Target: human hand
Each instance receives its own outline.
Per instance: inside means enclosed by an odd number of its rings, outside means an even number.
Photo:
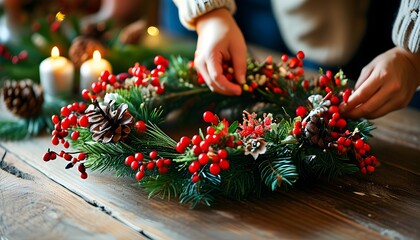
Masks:
[[[356,84],[354,93],[349,97],[348,102],[340,104],[340,109],[345,116],[351,118],[358,118],[363,117],[371,119],[380,117],[390,112],[407,106],[414,94],[417,88],[420,84],[420,53],[414,54],[400,47],[395,47],[378,56],[366,66],[362,70]]]
[[[240,95],[242,91],[242,87],[236,83],[244,84],[246,71],[246,55],[247,49],[243,35],[229,11],[223,7],[212,11],[198,18],[196,22],[196,27],[198,35],[197,45],[194,63],[197,70],[202,76],[210,89],[215,92],[226,95]],[[232,61],[234,72],[234,77],[238,83],[230,82],[223,74],[222,63],[226,61]]]

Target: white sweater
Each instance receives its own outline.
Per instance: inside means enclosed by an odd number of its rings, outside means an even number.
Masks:
[[[366,12],[370,0],[271,0],[274,15],[278,23],[280,31],[287,45],[292,52],[296,52],[300,50],[304,50],[306,58],[327,65],[331,64],[338,65],[346,64],[355,53],[361,42],[366,30]],[[420,47],[420,0],[401,0],[399,11],[394,24],[392,37],[394,44],[414,52],[418,52]],[[224,7],[228,9],[233,14],[236,9],[235,0],[173,0],[178,7],[180,19],[181,23],[187,28],[193,30],[195,27],[195,19],[200,16],[214,9]]]

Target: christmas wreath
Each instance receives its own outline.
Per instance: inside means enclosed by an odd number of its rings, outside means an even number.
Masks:
[[[42,158],[47,162],[60,157],[68,162],[66,169],[77,167],[81,178],[88,178],[87,170],[114,170],[117,176],[132,176],[151,197],[157,195],[167,199],[176,197],[183,203],[193,207],[200,203],[210,205],[219,196],[240,199],[261,194],[264,190],[274,191],[291,187],[299,180],[317,177],[334,177],[357,172],[364,174],[374,172],[377,159],[369,154],[370,146],[368,140],[374,127],[367,119],[347,119],[340,116],[339,103],[347,101],[352,91],[347,85],[347,80],[341,69],[336,73],[321,70],[318,76],[307,77],[303,68],[304,52],[299,52],[291,58],[284,54],[276,64],[270,56],[263,63],[250,58],[247,64],[247,81],[242,85],[243,93],[240,97],[228,97],[211,92],[193,66],[193,62],[181,57],[172,56],[170,61],[161,56],[155,56],[153,65],[149,67],[136,63],[124,73],[114,74],[104,71],[97,81],[92,84],[92,89],[82,91],[83,100],[74,102],[62,107],[60,112],[52,116],[54,127],[51,141],[53,145],[64,145],[60,153],[49,149]],[[174,111],[178,113],[175,127],[193,121],[200,115],[205,126],[195,133],[175,140],[164,129]],[[233,68],[227,62],[223,67],[225,76],[233,82]],[[75,150],[65,150],[71,146]]]

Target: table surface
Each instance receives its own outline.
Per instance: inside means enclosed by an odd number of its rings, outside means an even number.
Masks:
[[[278,192],[267,195],[262,198],[243,201],[221,200],[212,207],[199,207],[193,210],[184,205],[179,204],[177,200],[148,199],[147,194],[140,189],[132,178],[117,178],[111,173],[91,173],[88,179],[82,181],[76,171],[65,171],[65,160],[46,164],[42,159],[42,155],[51,145],[50,136],[46,135],[22,141],[0,141],[0,239],[265,239],[419,239],[420,203],[420,112],[407,108],[392,113],[373,121],[377,127],[373,132],[374,136],[371,140],[372,151],[380,159],[380,165],[374,175],[354,174],[330,182],[322,181],[298,186],[287,193]]]

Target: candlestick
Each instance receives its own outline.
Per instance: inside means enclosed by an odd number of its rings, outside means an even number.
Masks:
[[[102,58],[100,52],[96,49],[93,54],[93,58],[88,60],[81,65],[80,70],[80,90],[87,89],[91,89],[92,83],[96,82],[100,76],[102,72],[106,70],[111,73],[112,73],[112,67],[110,63],[106,60]]]
[[[70,96],[72,92],[73,88],[74,76],[74,67],[73,63],[64,57],[60,56],[59,51],[57,47],[53,47],[51,51],[51,57],[44,59],[41,63],[39,67],[40,73],[40,79],[44,92],[44,96],[46,100],[52,100],[56,98],[65,98]]]

